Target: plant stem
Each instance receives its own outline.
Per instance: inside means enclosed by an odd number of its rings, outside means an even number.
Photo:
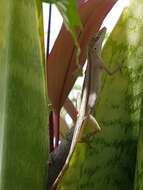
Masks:
[[[56,141],[54,143],[54,148],[57,148],[59,144],[59,134],[60,120],[60,110],[56,111],[57,110],[53,110],[53,123],[54,127],[53,125],[54,129],[54,138],[56,138],[52,140]]]
[[[54,140],[54,135],[53,122],[53,113],[52,110],[49,116],[49,137],[50,141],[49,139],[50,148],[50,152],[52,152],[54,149],[53,138]]]

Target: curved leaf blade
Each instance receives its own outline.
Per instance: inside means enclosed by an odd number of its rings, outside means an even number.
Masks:
[[[35,0],[28,1],[24,0],[19,1],[15,0],[11,1],[7,1],[1,0],[0,3],[0,87],[1,91],[0,96],[0,189],[3,190],[30,190],[32,189],[43,190],[46,183],[46,172],[45,168],[47,159],[48,152],[47,122],[47,113],[45,91],[44,71],[43,64],[41,47],[38,28],[38,14]]]

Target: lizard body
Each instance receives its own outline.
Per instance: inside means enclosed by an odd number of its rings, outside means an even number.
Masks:
[[[86,72],[89,72],[85,74],[89,76],[87,87],[86,87],[88,91],[88,96],[87,107],[86,109],[89,114],[95,110],[95,104],[96,100],[99,90],[100,81],[101,75],[102,65],[101,54],[102,44],[105,36],[106,30],[106,29],[104,26],[98,33],[93,35],[89,42],[87,55],[88,59],[86,60],[88,60]]]
[[[95,104],[97,96],[99,89],[99,84],[102,66],[102,62],[100,58],[101,54],[101,50],[103,41],[105,36],[106,30],[105,26],[104,28],[101,29],[97,34],[93,35],[89,42],[87,53],[87,58],[88,62],[87,63],[87,67],[85,75],[85,78],[83,86],[82,95],[81,105],[79,111],[79,115],[75,126],[75,130],[73,135],[73,139],[71,145],[70,151],[69,154],[69,159],[68,157],[67,160],[68,163],[70,158],[73,152],[78,139],[79,139],[79,136],[83,136],[81,134],[81,132],[84,126],[84,121],[85,121],[91,117],[92,117],[92,119],[95,124],[96,131],[100,131],[101,129],[98,123],[95,118],[91,116],[91,114],[95,108]]]

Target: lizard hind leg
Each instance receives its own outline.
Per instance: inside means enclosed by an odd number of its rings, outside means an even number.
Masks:
[[[83,120],[82,129],[78,138],[78,142],[86,142],[86,140],[84,139],[89,139],[87,138],[96,134],[96,133],[101,131],[101,128],[96,119],[90,114],[85,118],[84,122]]]

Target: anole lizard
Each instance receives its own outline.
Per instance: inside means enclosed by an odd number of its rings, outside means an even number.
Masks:
[[[93,111],[94,109],[95,111],[95,104],[99,89],[99,85],[100,81],[101,71],[104,70],[109,74],[113,74],[114,73],[121,68],[121,66],[117,68],[112,72],[104,65],[101,56],[102,43],[104,39],[106,31],[106,29],[104,26],[97,34],[93,35],[89,42],[87,54],[87,60],[88,60],[84,83],[82,93],[81,103],[80,108],[78,111],[77,121],[76,122],[72,140],[69,153],[67,157],[64,165],[61,171],[53,185],[53,189],[55,187],[63,175],[65,170],[68,166],[70,160],[74,151],[75,147],[80,136],[82,130],[84,126],[84,122],[88,119],[92,119],[94,123],[97,130],[101,130],[95,118],[91,115]]]
[[[102,65],[103,64],[100,58],[101,53],[102,43],[104,39],[106,31],[106,28],[103,28],[95,35],[91,38],[88,46],[87,55],[87,67],[85,75],[85,78],[83,86],[82,96],[81,101],[81,105],[79,110],[79,114],[77,118],[77,121],[75,125],[75,128],[71,145],[70,151],[65,164],[68,164],[73,152],[81,131],[84,123],[85,119],[87,119],[95,108],[95,103],[99,88],[99,83],[101,71]],[[99,131],[100,129],[100,128],[98,124],[95,119],[95,124],[97,127]]]

